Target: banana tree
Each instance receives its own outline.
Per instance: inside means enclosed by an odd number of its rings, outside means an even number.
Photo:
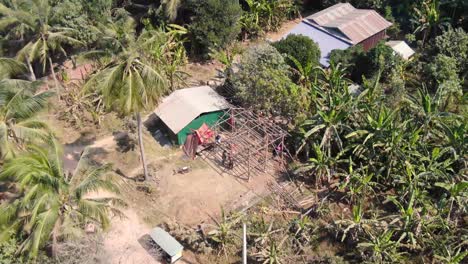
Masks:
[[[309,158],[307,162],[299,166],[294,173],[301,174],[305,173],[309,175],[313,175],[315,182],[315,187],[318,188],[326,181],[330,182],[332,178],[338,171],[338,164],[345,162],[339,157],[344,153],[340,152],[336,157],[331,157],[327,155],[322,150],[316,143],[313,147],[314,157]]]
[[[395,219],[389,223],[390,226],[394,226],[401,233],[398,241],[404,241],[408,243],[404,246],[414,249],[420,248],[418,240],[419,232],[419,228],[418,228],[420,216],[421,208],[418,208],[414,205],[417,191],[413,191],[410,196],[409,200],[406,205],[398,201],[396,197],[390,196],[387,199],[387,201],[391,201],[397,208],[399,215],[395,215]]]
[[[363,236],[368,233],[378,225],[379,221],[376,219],[368,219],[364,218],[364,212],[362,206],[362,202],[359,202],[352,207],[352,213],[351,218],[347,219],[339,220],[334,221],[334,225],[336,226],[338,233],[342,233],[341,241],[343,242],[347,237],[353,242],[358,242],[361,236]]]
[[[234,228],[239,224],[242,219],[241,215],[238,214],[228,215],[222,207],[221,210],[221,219],[219,220],[212,218],[216,225],[212,225],[213,229],[208,233],[208,237],[213,241],[220,246],[220,253],[224,253],[227,258],[227,247],[235,242],[239,237]]]
[[[374,263],[382,263],[402,261],[403,259],[404,253],[398,250],[400,245],[400,240],[394,241],[392,238],[395,231],[387,230],[379,235],[368,234],[370,237],[367,242],[358,243],[357,247],[365,252],[369,252],[370,256],[367,258]]]
[[[435,183],[435,186],[442,188],[449,194],[449,198],[450,206],[448,210],[447,217],[447,221],[450,221],[452,212],[453,211],[453,207],[455,203],[459,206],[461,213],[466,213],[467,210],[466,205],[468,201],[468,182],[466,181],[461,181],[463,182],[453,183],[439,182]]]
[[[440,0],[424,0],[419,8],[414,8],[414,17],[413,22],[416,26],[414,33],[423,33],[423,37],[422,42],[424,46],[428,38],[432,35],[437,33],[437,30],[443,30],[444,27],[449,25],[448,19],[441,15],[440,4]]]

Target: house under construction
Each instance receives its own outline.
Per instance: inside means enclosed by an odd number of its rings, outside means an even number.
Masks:
[[[248,180],[256,174],[266,172],[270,169],[276,170],[275,166],[284,166],[285,156],[289,155],[286,149],[284,141],[288,133],[269,117],[259,114],[247,109],[232,107],[225,111],[223,116],[219,118],[217,122],[209,127],[203,127],[198,131],[194,131],[193,136],[188,138],[184,147],[186,154],[193,157],[197,154],[201,156],[211,164],[220,173],[227,173],[242,179]],[[207,140],[210,136],[215,140]]]

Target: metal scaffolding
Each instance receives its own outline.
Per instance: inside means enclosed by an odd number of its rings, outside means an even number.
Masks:
[[[279,159],[279,163],[284,167],[284,156],[288,153],[286,149],[284,141],[288,133],[278,125],[270,118],[243,108],[230,108],[225,113],[211,128],[220,139],[213,148],[201,153],[204,158],[223,172],[227,173],[246,180],[250,180],[250,177],[258,173],[266,172],[272,161],[275,157]]]

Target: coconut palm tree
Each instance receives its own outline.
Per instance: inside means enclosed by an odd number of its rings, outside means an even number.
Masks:
[[[75,32],[70,28],[59,27],[55,25],[51,24],[50,20],[52,7],[49,0],[19,0],[12,2],[15,4],[10,7],[0,3],[0,30],[5,31],[20,32],[7,36],[12,40],[19,40],[23,46],[17,53],[17,58],[21,61],[25,62],[30,72],[30,79],[35,82],[36,78],[32,65],[34,61],[39,61],[42,66],[43,74],[48,64],[57,89],[59,89],[59,85],[53,65],[53,59],[55,54],[59,52],[67,56],[64,45],[80,45],[81,42],[72,37]]]
[[[38,92],[40,82],[31,82],[23,80],[10,79],[0,80],[0,160],[8,159],[14,156],[16,150],[24,148],[25,143],[49,140],[53,136],[45,122],[34,119],[38,113],[46,108],[48,99],[54,94],[50,91],[42,92]]]
[[[142,135],[142,127],[141,112],[155,106],[159,100],[169,89],[168,81],[164,72],[158,65],[158,61],[153,60],[142,45],[145,41],[144,36],[138,37],[136,36],[134,20],[127,16],[118,21],[111,21],[108,25],[101,27],[101,31],[103,38],[108,39],[114,49],[106,51],[110,54],[110,59],[108,63],[88,80],[84,87],[85,91],[96,90],[100,92],[103,96],[105,104],[110,108],[112,108],[124,115],[135,114],[137,121],[139,146],[145,179],[148,179],[148,174]]]
[[[118,192],[118,186],[113,182],[109,172],[110,166],[91,167],[85,166],[79,167],[71,177],[67,177],[64,172],[61,159],[62,155],[59,146],[54,142],[52,149],[46,149],[35,146],[28,147],[28,151],[13,159],[6,162],[0,175],[0,180],[12,180],[17,183],[22,193],[23,197],[12,202],[1,206],[0,225],[0,241],[7,239],[13,235],[23,239],[16,253],[26,255],[32,259],[37,257],[39,250],[47,246],[51,247],[53,256],[55,255],[57,243],[65,239],[77,236],[82,232],[84,225],[93,223],[104,228],[109,226],[109,217],[111,213],[120,215],[120,211],[114,206],[123,205],[122,201],[115,196]],[[96,192],[102,190],[112,194],[97,197]]]
[[[10,58],[0,57],[0,80],[12,78],[16,76],[21,75],[25,72],[26,72],[26,68],[24,64],[14,59]]]

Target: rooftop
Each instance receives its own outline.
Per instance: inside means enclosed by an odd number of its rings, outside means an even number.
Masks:
[[[209,86],[199,86],[197,87],[187,88],[174,91],[173,93],[163,99],[159,106],[158,106],[154,112],[168,127],[173,132],[176,134],[201,114],[223,110],[230,107],[229,103],[220,95]]]
[[[151,238],[152,238],[157,245],[170,256],[174,256],[178,254],[183,250],[183,246],[175,239],[168,233],[164,230],[158,227],[155,227],[150,233]]]
[[[305,20],[313,25],[338,37],[343,38],[351,44],[355,45],[372,36],[384,30],[392,25],[392,23],[386,20],[375,11],[366,9],[357,9],[348,3],[340,3],[323,10],[322,10],[307,17]]]
[[[407,43],[404,41],[400,41],[394,40],[396,41],[390,41],[386,42],[386,45],[392,48],[395,52],[401,56],[406,60],[410,58],[411,56],[415,54],[415,51],[409,47]]]
[[[339,49],[343,50],[348,48],[352,45],[344,40],[335,37],[329,33],[317,27],[311,25],[303,21],[292,29],[287,35],[293,34],[306,36],[316,42],[319,47],[321,56],[320,57],[320,64],[326,67],[330,66],[329,65],[329,55],[332,50]]]

